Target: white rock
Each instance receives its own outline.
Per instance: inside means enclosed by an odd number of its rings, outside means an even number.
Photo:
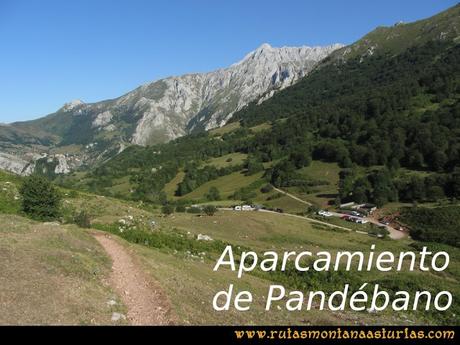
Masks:
[[[198,234],[197,236],[197,240],[200,241],[213,241],[213,240],[210,236],[201,234]]]
[[[144,85],[117,100],[117,106],[131,106],[140,110],[142,117],[138,123],[131,141],[139,145],[148,145],[155,133],[162,132],[171,140],[187,133],[201,124],[206,130],[224,125],[233,114],[258,97],[265,95],[263,100],[273,96],[275,90],[279,90],[291,85],[311,71],[316,64],[342,45],[336,44],[324,47],[290,47],[274,48],[267,44],[263,44],[259,48],[245,56],[243,60],[227,68],[203,74],[190,74],[177,77],[172,77]]]
[[[110,122],[112,118],[112,113],[109,111],[104,111],[106,112],[99,113],[93,121],[92,123],[92,127],[100,127],[107,126]]]
[[[24,176],[29,175],[34,171],[35,165],[34,161],[29,161],[17,156],[0,152],[0,169],[12,172],[16,174]]]
[[[118,303],[114,300],[112,299],[110,300],[106,303],[110,306],[118,305],[116,304]]]
[[[112,313],[111,321],[116,322],[121,320],[125,320],[126,318],[127,317],[123,314],[116,312]]]
[[[78,107],[83,106],[85,103],[80,100],[76,99],[77,100],[73,100],[63,105],[62,110],[67,111],[71,111],[77,108]]]
[[[70,169],[66,158],[65,155],[61,154],[57,154],[54,156],[58,163],[55,168],[54,172],[56,173],[54,174],[65,174],[70,172]]]

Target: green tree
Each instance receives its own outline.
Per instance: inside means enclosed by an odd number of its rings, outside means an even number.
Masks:
[[[91,226],[91,222],[89,214],[84,210],[82,210],[74,216],[74,221],[79,227],[84,228],[90,228]]]
[[[179,213],[184,213],[186,212],[186,208],[185,205],[179,204],[178,206],[177,204],[175,211]]]
[[[247,170],[246,174],[248,175],[252,175],[256,173],[264,170],[264,167],[261,161],[258,160],[253,158],[251,158],[247,160],[246,166]]]
[[[347,199],[354,191],[355,174],[353,170],[349,169],[351,170],[346,169],[348,170],[343,170],[340,172],[339,189],[339,195],[341,199]]]
[[[216,201],[221,200],[220,192],[217,187],[213,186],[209,189],[209,190],[207,194],[205,196],[207,200],[212,201]]]
[[[162,205],[166,205],[167,203],[168,202],[166,193],[163,191],[161,191],[158,196],[158,200]]]
[[[311,163],[311,154],[310,152],[300,151],[300,150],[290,154],[289,159],[292,163],[293,162],[297,169],[299,169],[310,165]]]
[[[353,201],[360,203],[367,202],[369,193],[370,193],[371,185],[367,177],[363,175],[363,177],[358,178],[354,183],[353,187],[352,196]]]
[[[436,171],[442,171],[448,160],[448,158],[446,154],[444,152],[440,151],[437,151],[430,157],[431,159],[429,163],[432,169]]]
[[[307,213],[311,214],[315,214],[320,211],[320,208],[316,205],[312,204],[314,205],[310,205],[307,209]]]
[[[174,207],[171,205],[164,205],[162,208],[162,213],[166,215],[170,215],[170,214],[174,213]]]
[[[60,215],[60,204],[61,198],[60,194],[50,181],[44,177],[33,175],[26,178],[21,186],[19,191],[22,198],[21,210],[34,219],[43,220],[52,220],[58,218]]]
[[[427,196],[428,200],[433,201],[437,201],[437,200],[445,198],[445,194],[443,188],[439,187],[441,186],[431,186],[427,188]]]
[[[203,211],[204,211],[206,215],[211,216],[212,216],[217,212],[217,208],[215,206],[211,205],[206,205],[205,207],[204,205]]]
[[[260,191],[263,193],[268,193],[272,191],[273,190],[273,186],[271,184],[267,184],[265,185],[262,187],[261,187]]]

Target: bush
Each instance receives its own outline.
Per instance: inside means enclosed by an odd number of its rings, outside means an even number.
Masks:
[[[206,205],[203,209],[203,211],[207,214],[205,215],[212,216],[217,212],[217,208],[214,206],[210,205]]]
[[[175,211],[179,213],[182,213],[186,212],[186,207],[183,205],[177,205]]]
[[[189,207],[191,208],[187,209],[187,213],[197,214],[201,213],[201,209],[198,207]]]
[[[91,226],[91,222],[89,214],[85,211],[83,210],[74,216],[74,223],[80,227],[83,228],[90,228]]]
[[[19,191],[22,197],[21,210],[31,217],[38,220],[52,220],[57,219],[60,215],[60,204],[61,198],[60,194],[54,186],[44,177],[33,175],[26,178],[23,183]]]
[[[310,205],[307,209],[307,213],[311,214],[315,214],[319,212],[320,210],[320,208],[316,205]]]
[[[68,193],[68,197],[71,198],[77,198],[79,196],[77,191],[73,190],[72,190]]]
[[[166,215],[170,215],[170,214],[174,213],[174,207],[171,205],[164,205],[161,210],[162,210],[162,213]]]
[[[246,167],[247,171],[246,170],[246,175],[253,175],[256,173],[264,170],[264,165],[259,161],[255,159],[248,159],[246,163]]]
[[[271,184],[267,184],[261,188],[260,191],[263,193],[268,193],[272,191],[273,190],[273,186]]]

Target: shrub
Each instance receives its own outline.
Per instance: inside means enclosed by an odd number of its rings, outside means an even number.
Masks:
[[[198,207],[191,207],[188,209],[187,210],[188,213],[197,214],[201,213],[201,209]]]
[[[255,159],[248,159],[246,163],[246,167],[247,171],[246,170],[246,175],[253,175],[256,173],[264,170],[264,166],[263,166],[262,162],[259,161]]]
[[[263,193],[268,193],[272,191],[273,190],[273,186],[271,184],[267,184],[261,188],[260,191]]]
[[[183,213],[186,212],[186,209],[184,205],[177,205],[175,211],[179,213]]]
[[[166,215],[170,215],[170,214],[174,213],[174,207],[171,205],[164,205],[161,210],[162,210],[162,213]]]
[[[26,178],[23,183],[19,191],[22,197],[21,210],[31,217],[38,220],[52,220],[57,219],[60,215],[60,204],[61,198],[60,194],[54,186],[44,177],[33,175]]]
[[[310,205],[307,209],[307,213],[311,214],[315,214],[320,211],[320,208],[316,205]]]
[[[77,198],[78,196],[78,192],[74,190],[72,190],[68,193],[68,197],[71,198]]]
[[[211,205],[206,205],[203,209],[203,211],[207,214],[205,215],[212,216],[217,212],[217,208],[215,206]]]
[[[82,228],[90,228],[91,226],[91,222],[89,214],[85,211],[83,210],[74,216],[74,220],[75,224]]]

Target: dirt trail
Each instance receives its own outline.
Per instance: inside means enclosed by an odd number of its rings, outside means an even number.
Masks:
[[[302,203],[307,205],[312,206],[312,203],[309,202],[301,199],[285,191],[278,188],[274,187],[274,190],[283,194],[289,197]]]
[[[130,324],[135,325],[165,325],[173,323],[169,315],[169,304],[164,294],[153,283],[142,270],[134,261],[132,257],[125,248],[108,235],[100,234],[94,234],[96,239],[106,251],[111,258],[113,263],[111,276],[110,277],[113,288],[121,297],[128,310],[127,315]]]

